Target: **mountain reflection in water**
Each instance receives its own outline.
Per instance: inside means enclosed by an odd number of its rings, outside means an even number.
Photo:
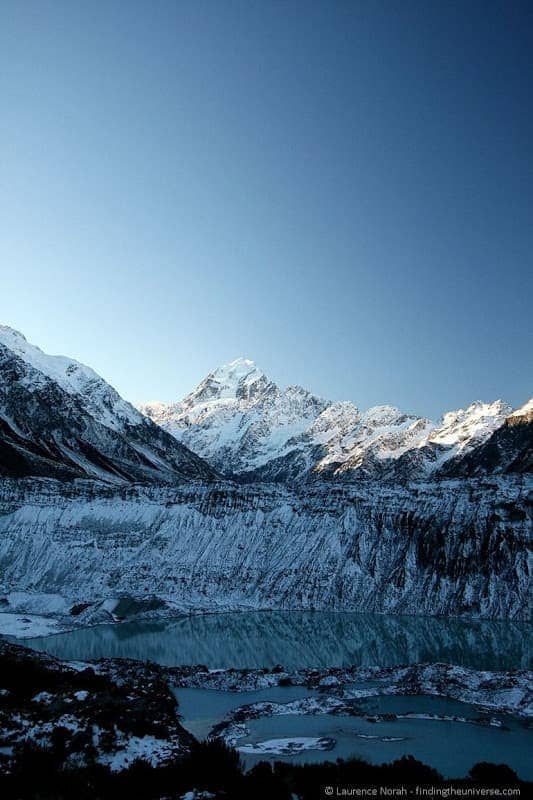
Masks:
[[[201,615],[155,621],[135,621],[112,625],[100,625],[55,635],[25,640],[25,644],[65,659],[90,659],[102,657],[123,657],[154,661],[164,665],[203,664],[210,668],[244,668],[271,667],[280,664],[289,669],[343,666],[389,666],[419,662],[446,662],[472,668],[489,670],[531,668],[531,626],[505,621],[468,620],[347,613],[298,611],[272,612],[265,611]]]

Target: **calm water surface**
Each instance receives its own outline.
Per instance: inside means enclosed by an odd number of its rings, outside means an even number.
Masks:
[[[496,670],[531,667],[532,626],[505,621],[480,621],[417,617],[405,617],[367,614],[295,611],[291,612],[249,612],[214,614],[159,621],[129,622],[116,625],[100,625],[55,635],[24,640],[26,645],[66,659],[87,659],[103,657],[123,657],[154,661],[164,665],[203,664],[210,668],[240,668],[271,667],[280,664],[288,669],[358,665],[363,666],[393,666],[399,664],[440,661],[478,669]]]
[[[481,726],[466,723],[411,719],[373,723],[360,718],[323,715],[311,716],[291,716],[287,715],[253,720],[247,726],[251,734],[240,740],[237,745],[291,736],[330,737],[336,740],[335,748],[330,751],[308,751],[296,756],[285,757],[297,762],[318,762],[331,759],[358,756],[373,763],[383,763],[409,754],[434,767],[447,777],[463,777],[476,762],[508,763],[523,779],[533,779],[533,762],[531,758],[533,743],[533,733],[519,721],[501,717],[507,729]],[[403,701],[396,714],[405,711],[456,714],[474,717],[478,716],[475,710],[466,705],[438,698],[397,698]],[[263,759],[261,755],[244,755],[244,761],[249,767]],[[402,741],[382,741],[382,737],[402,738]],[[380,737],[375,739],[358,738],[362,735]]]

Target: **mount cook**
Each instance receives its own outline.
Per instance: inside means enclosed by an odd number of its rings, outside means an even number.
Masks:
[[[0,327],[0,476],[0,582],[5,612],[25,609],[20,597],[28,596],[33,611],[41,598],[59,597],[72,624],[103,619],[115,601],[129,597],[141,604],[148,597],[170,609],[325,608],[411,614],[530,618],[532,401],[515,411],[500,401],[449,413],[437,424],[386,405],[360,412],[352,403],[331,403],[295,386],[282,391],[248,360],[240,359],[211,373],[186,399],[177,404],[147,404],[138,412],[96,373],[71,359],[46,355],[10,328]]]
[[[353,480],[407,481],[451,476],[465,457],[483,445],[503,426],[531,421],[533,410],[532,400],[516,411],[500,400],[490,403],[474,402],[468,408],[446,413],[437,424],[426,418],[403,412],[393,406],[377,406],[361,412],[352,402],[332,402],[316,396],[299,386],[290,386],[283,391],[249,360],[240,358],[212,372],[183,401],[170,404],[154,402],[141,405],[140,410],[177,439],[206,460],[223,474],[240,480],[289,482],[321,478]],[[531,468],[531,439],[525,438],[522,464],[519,457],[511,470],[521,472]],[[503,453],[499,463],[494,465],[495,471],[508,471]]]

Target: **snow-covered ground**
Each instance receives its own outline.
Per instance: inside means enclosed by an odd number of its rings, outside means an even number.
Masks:
[[[307,750],[331,750],[334,746],[335,740],[325,737],[294,737],[292,738],[283,738],[273,739],[247,744],[243,744],[237,747],[238,751],[244,754],[294,755],[301,753]]]
[[[109,766],[112,772],[118,772],[127,768],[137,759],[141,759],[153,766],[172,760],[176,752],[176,744],[166,739],[157,738],[152,735],[138,736],[129,734],[117,737],[114,751],[109,753],[100,752],[97,760],[102,764]],[[99,741],[98,730],[94,735],[95,745],[98,749]]]
[[[260,717],[278,715],[353,712],[360,700],[392,695],[445,697],[482,708],[489,713],[508,713],[529,719],[533,719],[533,672],[529,670],[492,671],[476,670],[442,663],[422,663],[388,668],[337,668],[286,670],[280,667],[273,670],[206,670],[202,668],[168,668],[168,672],[177,687],[237,692],[246,692],[278,686],[301,686],[320,691],[302,699],[296,699],[286,703],[265,701],[243,705],[230,711],[226,718],[226,724],[242,724],[248,720]]]
[[[58,733],[62,736],[62,757],[67,765],[83,766],[96,760],[116,771],[123,770],[138,757],[154,765],[172,761],[189,751],[193,738],[178,722],[176,701],[163,672],[155,665],[119,661],[101,662],[96,666],[88,664],[69,664],[0,639],[0,773],[8,772],[28,743],[51,749]],[[22,682],[18,677],[19,673],[25,677]]]

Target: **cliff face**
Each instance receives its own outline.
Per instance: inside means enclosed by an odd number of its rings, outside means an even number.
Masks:
[[[431,615],[462,615],[479,617],[527,619],[531,555],[528,550],[531,525],[530,478],[502,477],[482,480],[443,481],[404,488],[370,484],[362,488],[316,485],[295,491],[277,485],[191,484],[178,488],[133,486],[116,489],[81,480],[67,485],[45,480],[4,480],[0,485],[0,571],[4,589],[58,592],[74,602],[153,593],[185,609],[308,608]]]

